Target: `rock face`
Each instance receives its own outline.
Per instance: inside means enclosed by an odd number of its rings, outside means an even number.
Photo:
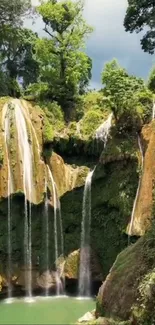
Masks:
[[[87,312],[84,316],[78,319],[78,323],[89,323],[91,321],[95,320],[95,316],[93,312]]]
[[[57,186],[58,192],[59,197],[63,196],[66,192],[72,191],[75,188],[84,186],[85,180],[87,175],[89,171],[89,168],[84,166],[72,166],[68,164],[65,163],[61,156],[60,156],[53,152],[51,152],[51,155],[47,158],[48,164],[49,165],[53,175],[55,182]]]
[[[68,255],[68,257],[66,257],[66,261],[64,267],[64,274],[66,278],[71,279],[78,279],[79,277],[79,270],[80,254],[80,250],[77,250]],[[90,268],[91,268],[92,281],[102,281],[103,275],[101,266],[97,258],[93,252],[91,252],[91,264]]]
[[[152,324],[155,314],[153,303],[155,295],[155,262],[154,258],[155,248],[155,243],[154,226],[149,233],[142,238],[138,240],[136,244],[132,245],[122,252],[117,258],[109,274],[100,289],[97,299],[97,306],[96,315],[111,318],[115,320],[119,319],[123,321],[130,321],[129,324],[136,324],[140,325],[147,324]]]
[[[41,110],[35,111],[33,107],[24,100],[10,99],[5,104],[0,106],[0,124],[1,132],[0,136],[1,152],[0,184],[0,197],[4,198],[8,196],[8,179],[10,179],[10,194],[22,193],[25,191],[28,200],[32,203],[37,204],[43,200],[43,196],[45,184],[45,165],[41,156],[42,140],[43,118],[43,114]],[[29,182],[24,184],[24,169],[26,170],[30,169]],[[28,187],[31,182],[32,192],[30,196]],[[27,166],[23,167],[25,163]],[[37,169],[39,172],[35,173]],[[38,189],[38,183],[39,185],[39,192]]]
[[[8,229],[7,225],[8,209],[8,176],[11,171],[12,178],[11,199],[12,237],[11,241],[12,247],[13,264],[17,264],[17,269],[21,271],[24,264],[24,248],[23,243],[25,207],[23,176],[23,162],[18,133],[21,129],[17,123],[25,121],[26,135],[26,142],[31,152],[32,163],[31,174],[31,184],[32,192],[30,197],[28,189],[25,196],[31,203],[32,235],[32,262],[35,275],[33,279],[39,278],[39,282],[42,288],[47,274],[45,268],[46,227],[45,198],[46,192],[45,185],[47,185],[47,193],[49,217],[49,242],[50,270],[55,270],[54,231],[54,211],[53,207],[54,195],[47,170],[47,164],[52,173],[57,189],[57,193],[60,199],[62,211],[64,244],[64,254],[66,258],[65,269],[65,277],[78,279],[78,265],[79,255],[72,252],[79,252],[81,235],[82,204],[85,179],[90,169],[97,165],[92,179],[92,211],[91,248],[96,258],[92,264],[92,271],[94,279],[103,280],[107,275],[117,255],[127,244],[127,237],[125,230],[129,222],[138,182],[138,176],[137,169],[139,157],[136,135],[121,135],[114,125],[105,150],[103,148],[103,143],[98,143],[90,137],[81,139],[74,139],[74,134],[68,136],[66,146],[65,143],[66,139],[59,137],[57,143],[51,132],[52,126],[46,121],[47,117],[41,108],[23,100],[5,98],[0,101],[0,144],[0,265],[6,275],[8,241],[7,240]],[[24,271],[17,280],[22,284]],[[22,114],[23,119],[18,119],[16,113]],[[94,132],[94,121],[92,127],[92,135]],[[40,279],[36,270],[42,275]],[[50,275],[49,284],[53,281]],[[35,288],[37,280],[33,280]],[[72,267],[72,258],[75,262]],[[7,131],[10,125],[10,133]],[[57,148],[60,155],[56,153]],[[102,155],[98,157],[103,149]]]
[[[153,190],[154,190],[155,176],[155,122],[153,121],[152,123],[143,127],[142,134],[142,141],[144,153],[144,168],[142,172],[142,176],[141,181],[140,190],[135,211],[133,224],[132,227],[132,233],[130,233],[134,236],[142,236],[149,229],[152,219],[152,211],[154,195]]]

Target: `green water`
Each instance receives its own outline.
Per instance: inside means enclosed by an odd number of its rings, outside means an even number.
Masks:
[[[82,299],[78,300],[75,298],[66,297],[62,298],[58,297],[59,298],[42,298],[35,298],[33,302],[25,302],[24,299],[16,299],[11,303],[7,303],[7,301],[0,301],[0,324],[21,324],[19,325],[26,324],[73,324],[81,317],[87,312],[93,310],[95,307],[95,302],[91,299]]]

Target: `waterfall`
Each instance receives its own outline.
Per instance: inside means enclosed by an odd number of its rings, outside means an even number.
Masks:
[[[129,237],[128,242],[130,242],[130,237],[132,234],[132,232],[134,220],[135,211],[136,207],[139,194],[140,190],[142,175],[142,173],[140,177],[139,176],[139,181],[137,190],[133,206],[132,212],[131,219],[129,227],[128,235]],[[138,144],[141,155],[142,161],[141,168],[143,173],[144,161],[144,156],[142,146],[141,139],[139,135],[138,136]]]
[[[79,295],[82,296],[87,296],[89,297],[91,293],[91,287],[90,256],[90,241],[91,221],[91,187],[93,174],[95,169],[94,170],[88,173],[85,184],[84,191],[83,201],[82,218],[82,222],[81,229],[82,227],[81,240],[80,261],[79,286]]]
[[[109,132],[111,128],[112,121],[113,115],[113,113],[111,113],[108,117],[106,121],[103,122],[105,123],[102,123],[96,131],[95,133],[95,137],[97,141],[103,141],[104,143],[104,147],[106,146],[109,134]]]
[[[11,282],[12,270],[12,230],[11,232],[12,226],[11,207],[11,195],[13,192],[13,186],[11,170],[9,155],[9,151],[10,133],[10,121],[9,110],[7,105],[4,105],[3,110],[2,117],[2,121],[4,133],[5,146],[6,150],[7,163],[8,175],[7,187],[8,187],[7,193],[8,197],[8,215],[7,219],[8,235],[8,241],[7,245],[8,255],[8,298],[11,298],[12,296],[12,286]]]
[[[32,254],[31,231],[31,206],[32,198],[33,180],[32,157],[32,151],[31,146],[29,142],[29,136],[26,123],[25,118],[23,111],[23,107],[21,106],[19,101],[14,101],[14,107],[16,127],[18,136],[18,143],[23,169],[23,185],[25,197],[25,209],[24,232],[24,260],[26,269],[25,272],[25,278],[26,292],[29,297],[33,296],[32,295]],[[29,201],[29,205],[28,203],[27,199]]]
[[[55,253],[56,272],[56,294],[58,295],[61,293],[62,289],[62,284],[59,276],[59,272],[58,267],[57,265],[59,256],[58,241],[58,223],[60,227],[60,238],[61,242],[60,244],[61,250],[60,255],[63,255],[63,231],[62,226],[61,209],[60,202],[58,198],[56,189],[56,185],[54,181],[52,173],[48,165],[47,164],[47,168],[49,176],[49,177],[51,184],[53,195],[54,216],[54,235]]]
[[[90,296],[91,292],[91,281],[90,258],[90,242],[91,220],[91,189],[93,173],[94,173],[96,166],[93,170],[88,173],[85,183],[83,199],[82,215],[81,232],[81,241],[80,258],[79,281],[79,286],[78,290],[80,296]],[[104,142],[104,149],[106,146],[111,127],[112,123],[113,114],[111,113],[108,117],[106,121],[96,130],[95,135],[96,140]]]
[[[46,230],[46,263],[45,261],[46,265],[46,286],[45,293],[47,297],[49,294],[48,281],[49,265],[49,217],[48,204],[47,187],[47,177],[45,180],[45,191],[46,195],[45,200],[45,220],[46,228],[45,226]]]
[[[152,120],[154,120],[155,118],[155,100],[153,100],[152,114]]]

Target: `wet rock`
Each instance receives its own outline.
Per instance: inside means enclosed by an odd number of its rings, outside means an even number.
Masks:
[[[94,312],[87,312],[84,316],[78,319],[78,323],[81,323],[88,322],[96,319],[95,318]]]
[[[79,272],[80,254],[80,250],[81,249],[77,250],[68,255],[68,256],[66,259],[65,265],[64,268],[64,274],[66,278],[71,279],[78,279],[79,277]],[[91,256],[90,261],[91,259],[91,265],[90,265],[92,280],[95,281],[102,281],[103,277],[102,273],[102,269],[97,257],[93,251],[91,249]]]

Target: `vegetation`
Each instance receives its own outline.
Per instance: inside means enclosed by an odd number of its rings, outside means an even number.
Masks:
[[[150,73],[148,81],[148,87],[154,94],[155,92],[155,67],[153,67]]]
[[[114,59],[110,62],[106,64],[104,69],[102,73],[102,82],[104,86],[103,92],[107,99],[107,100],[117,122],[120,116],[126,111],[135,115],[143,111],[139,112],[140,105],[143,109],[142,104],[140,101],[139,94],[143,92],[147,93],[147,89],[142,79],[128,74],[127,71],[118,64],[117,60]]]
[[[45,24],[44,30],[47,34],[48,38],[40,39],[37,40],[35,46],[35,57],[39,64],[40,71],[39,80],[42,84],[43,88],[39,95],[56,100],[62,107],[65,113],[66,120],[70,117],[72,108],[77,95],[83,92],[88,83],[91,76],[91,60],[85,53],[81,51],[84,45],[85,38],[89,35],[92,30],[91,26],[88,26],[82,16],[83,8],[83,2],[78,0],[78,1],[73,2],[69,0],[57,2],[48,0],[36,9],[42,17],[43,21]]]
[[[151,1],[145,0],[142,1],[138,0],[128,0],[128,6],[124,22],[125,30],[131,32],[135,31],[138,33],[142,31],[143,29],[147,31],[145,33],[141,40],[142,49],[146,52],[153,54],[155,49],[155,25],[154,14],[155,16],[154,1],[152,0]]]

